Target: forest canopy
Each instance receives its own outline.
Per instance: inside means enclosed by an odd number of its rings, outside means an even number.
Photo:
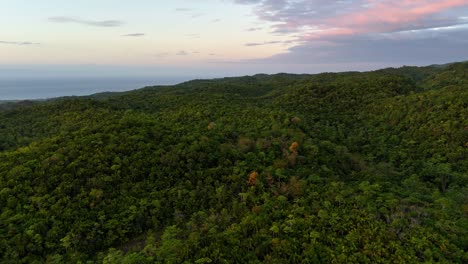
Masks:
[[[148,87],[130,92],[2,104],[0,110],[0,263],[358,263],[468,262],[468,62],[441,66],[391,68],[370,72],[325,73],[314,75],[279,74],[192,81],[173,86]]]

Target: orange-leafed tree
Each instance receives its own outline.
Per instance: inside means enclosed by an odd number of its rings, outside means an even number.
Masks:
[[[249,174],[248,184],[249,186],[253,186],[256,185],[258,176],[259,176],[258,172],[254,171]]]
[[[289,148],[290,152],[297,153],[297,151],[299,147],[299,143],[297,142],[293,142]]]

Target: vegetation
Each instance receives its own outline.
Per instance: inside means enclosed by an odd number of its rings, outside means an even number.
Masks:
[[[283,74],[193,81],[170,87],[150,87],[126,93],[11,105],[0,112],[0,263],[322,263],[410,263],[415,262],[468,263],[468,62],[441,67],[408,67],[371,72],[306,75]]]

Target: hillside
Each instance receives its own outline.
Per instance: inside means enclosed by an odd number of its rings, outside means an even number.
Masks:
[[[444,66],[407,67],[369,72],[326,73],[314,75],[279,74],[192,81],[173,86],[151,87],[124,93],[108,93],[87,97],[65,98],[42,102],[10,104],[0,112],[0,263],[170,263],[410,263],[419,262],[468,263],[468,63],[456,63]]]

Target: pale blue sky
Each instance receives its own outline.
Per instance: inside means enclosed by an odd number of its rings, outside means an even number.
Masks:
[[[399,66],[405,64],[418,65],[468,60],[468,0],[416,0],[412,1],[370,0],[331,1],[327,0],[180,0],[164,1],[136,0],[132,1],[98,0],[65,1],[61,0],[0,0],[0,77],[32,75],[46,76],[61,75],[101,75],[128,74],[133,76],[142,75],[178,75],[215,76],[281,72],[310,72],[372,69],[387,66]]]
[[[246,30],[260,22],[251,13],[250,7],[226,1],[211,0],[199,1],[151,1],[147,0],[133,1],[90,0],[70,1],[51,0],[47,1],[27,1],[23,0],[7,1],[2,0],[0,12],[1,34],[0,40],[14,42],[27,42],[38,43],[34,45],[0,45],[3,64],[33,63],[64,64],[89,64],[152,65],[162,63],[172,65],[199,63],[203,61],[227,60],[267,56],[281,51],[284,47],[269,48],[268,50],[243,46],[246,40],[260,41],[284,39],[284,36],[273,36],[268,33],[268,27],[254,33]],[[107,21],[117,22],[115,26],[97,26],[92,24]],[[139,37],[123,37],[123,35],[137,33],[146,34]]]

